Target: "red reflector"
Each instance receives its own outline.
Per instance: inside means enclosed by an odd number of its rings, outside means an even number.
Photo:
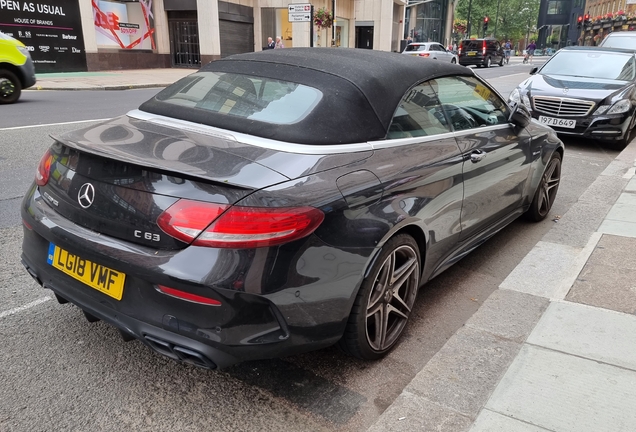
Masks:
[[[317,229],[324,219],[324,215],[322,211],[312,207],[284,208],[262,208],[234,206],[220,217],[194,241],[194,245],[224,248],[253,248],[277,245],[299,239],[309,235]]]
[[[175,203],[162,213],[157,219],[157,223],[160,228],[169,235],[187,243],[190,243],[224,211],[229,206],[221,204],[201,202],[182,199]]]
[[[50,170],[53,157],[50,152],[50,150],[47,150],[42,157],[39,163],[36,173],[36,178],[35,178],[37,186],[42,186],[46,185],[49,179],[50,174]]]
[[[157,290],[162,293],[183,300],[195,303],[203,304],[205,305],[220,306],[221,302],[217,300],[197,295],[176,289],[160,285],[157,285]]]
[[[25,227],[30,230],[32,230],[32,226],[23,219],[22,222]]]

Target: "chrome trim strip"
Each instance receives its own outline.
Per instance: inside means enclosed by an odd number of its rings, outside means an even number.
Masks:
[[[426,136],[412,137],[406,138],[392,139],[377,141],[368,142],[374,150],[376,150],[397,147],[422,143],[446,139],[450,138],[454,138],[454,132],[448,132],[448,133]]]
[[[314,145],[283,142],[241,133],[226,130],[215,127],[153,114],[136,109],[128,112],[126,116],[136,119],[150,122],[171,128],[184,130],[245,144],[277,151],[299,154],[318,155],[353,153],[367,151],[372,151],[373,147],[368,143],[339,144],[329,145]]]
[[[454,132],[455,139],[468,134],[474,134],[482,132],[494,131],[504,129],[508,129],[514,126],[510,123],[503,123],[505,124],[500,124],[489,126],[484,126],[476,128],[468,129]]]
[[[576,117],[584,117],[590,114],[596,104],[595,102],[586,100],[548,96],[532,96],[532,103],[536,111],[549,115],[555,116]],[[578,113],[562,113],[561,110],[567,111],[580,110]],[[557,107],[549,104],[559,103]],[[542,102],[544,104],[548,104],[550,106],[541,106]],[[565,107],[563,107],[563,104],[572,104]],[[587,111],[583,112],[582,110],[587,109]],[[539,106],[537,106],[537,102],[539,102]]]

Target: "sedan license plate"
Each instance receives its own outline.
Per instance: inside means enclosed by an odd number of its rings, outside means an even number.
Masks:
[[[565,128],[574,129],[576,125],[576,121],[569,119],[562,119],[543,116],[539,116],[539,122],[547,125]]]
[[[90,287],[117,300],[122,300],[124,284],[126,275],[123,273],[82,258],[76,255],[72,254],[56,245],[50,243],[47,262],[55,268],[72,277]]]

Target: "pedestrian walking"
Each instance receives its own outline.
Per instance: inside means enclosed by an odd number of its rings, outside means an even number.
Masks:
[[[530,64],[532,64],[532,61],[534,53],[536,49],[536,45],[534,40],[531,40],[531,43],[527,46],[526,50],[527,52],[527,57]]]
[[[284,48],[284,45],[280,36],[278,36],[277,35],[275,44],[274,49],[279,49]]]
[[[272,37],[268,37],[267,49],[274,49],[275,47],[275,42],[274,42]]]

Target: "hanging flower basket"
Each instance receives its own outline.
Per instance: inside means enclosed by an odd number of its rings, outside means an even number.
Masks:
[[[314,16],[313,20],[314,24],[319,30],[323,28],[328,28],[332,27],[333,23],[333,15],[331,11],[329,11],[324,8],[320,8],[314,12]]]

